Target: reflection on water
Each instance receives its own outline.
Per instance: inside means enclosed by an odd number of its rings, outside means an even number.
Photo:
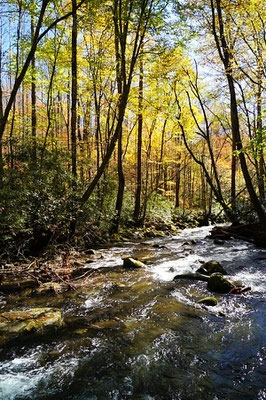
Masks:
[[[205,239],[209,228],[186,229],[177,237],[157,240],[159,248],[131,243],[102,250],[96,267],[115,267],[95,277],[76,293],[66,293],[55,297],[14,299],[14,303],[9,299],[8,308],[32,307],[46,304],[60,307],[66,320],[75,320],[75,326],[68,326],[56,336],[43,339],[41,343],[33,342],[2,350],[0,370],[0,400],[48,399],[81,400],[129,399],[164,400],[173,399],[190,400],[266,399],[266,347],[265,264],[266,252],[242,241],[231,241],[223,244],[215,245],[212,240]],[[218,295],[218,306],[209,309],[198,305],[197,301],[208,294],[205,282],[171,281],[175,274],[196,270],[202,261],[216,259],[224,265],[233,280],[241,280],[244,284],[252,287],[252,291],[242,296]],[[121,268],[122,256],[130,256],[150,260],[145,270],[126,271]]]

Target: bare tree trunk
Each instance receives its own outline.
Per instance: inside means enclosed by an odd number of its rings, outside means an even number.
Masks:
[[[67,95],[67,116],[66,120],[67,134],[67,148],[69,152],[70,150],[70,75],[68,75]]]
[[[16,82],[18,76],[19,70],[20,47],[21,27],[22,9],[22,5],[21,1],[18,1],[19,10],[18,11],[18,24],[17,28],[16,49],[16,63],[15,76],[15,80]],[[16,114],[16,98],[14,99],[12,110],[12,115],[10,131],[9,139],[10,155],[10,166],[12,170],[14,166],[14,155],[13,140],[14,126]],[[11,89],[11,75],[10,77],[10,91]]]
[[[32,158],[33,162],[36,162],[37,158],[36,139],[37,122],[36,109],[36,78],[35,73],[36,75],[35,62],[35,53],[34,53],[32,58],[31,65],[31,129],[33,149]],[[34,40],[34,16],[35,15],[31,14],[31,43],[33,46]],[[33,1],[32,4],[33,6]]]
[[[148,203],[149,195],[148,190],[149,182],[150,168],[149,164],[152,146],[152,136],[156,125],[157,119],[155,118],[152,122],[149,134],[149,138],[147,150],[146,155],[146,169],[144,197],[143,205],[143,209],[141,219],[141,224],[142,226],[144,222],[146,217]]]
[[[2,49],[2,27],[0,27],[0,121],[2,120],[3,116],[3,99],[2,82]]]
[[[259,65],[258,77],[258,81],[257,104],[257,130],[256,137],[257,135],[258,157],[258,184],[260,199],[260,200],[263,204],[265,200],[265,167],[263,150],[262,141],[263,128],[262,105],[262,67],[263,66]]]
[[[142,141],[143,119],[143,72],[144,74],[143,67],[143,46],[142,46],[139,59],[140,63],[139,68],[139,76],[138,99],[138,127],[137,150],[137,181],[135,197],[135,204],[133,217],[136,224],[138,224],[140,216],[141,207],[141,203],[142,171]]]
[[[217,31],[216,22],[214,0],[211,0],[212,16],[212,29],[219,55],[223,63],[228,84],[230,95],[231,123],[232,135],[236,143],[236,147],[239,153],[240,164],[250,198],[252,204],[262,226],[266,228],[266,213],[261,204],[254,189],[248,169],[244,152],[240,133],[237,103],[232,67],[232,56],[230,48],[226,40],[224,30],[224,24],[221,5],[221,0],[216,0],[216,7],[218,19],[218,29]]]
[[[232,145],[231,172],[231,201],[232,211],[235,215],[236,211],[236,176],[237,162],[237,158],[235,154],[236,148],[236,143],[233,137],[232,140]]]
[[[125,185],[125,179],[123,169],[123,162],[122,155],[123,157],[122,142],[123,144],[122,138],[123,140],[122,133],[122,128],[121,130],[118,139],[118,189],[116,203],[116,208],[115,206],[116,211],[115,218],[113,222],[112,232],[117,233],[119,230],[120,221],[123,202],[124,189]]]
[[[72,25],[72,81],[72,88],[71,95],[72,93],[71,102],[71,148],[72,170],[74,186],[76,188],[77,168],[77,142],[76,137],[77,115],[77,5],[76,0],[72,0],[72,16],[73,20]]]
[[[181,175],[180,162],[177,162],[176,167],[176,174],[175,178],[176,182],[175,191],[175,208],[179,208],[180,204],[180,189]]]

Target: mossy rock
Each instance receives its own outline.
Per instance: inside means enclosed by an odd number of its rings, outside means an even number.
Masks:
[[[84,329],[86,328],[82,329],[76,329],[74,332],[74,334],[78,336],[82,336],[87,335],[88,331],[88,329]]]
[[[31,334],[42,334],[48,332],[57,328],[61,327],[62,323],[62,318],[61,313],[58,309],[48,308],[37,308],[28,310],[5,312],[0,314],[0,346],[3,345],[9,341]]]
[[[76,330],[80,329],[87,328],[89,324],[89,320],[88,317],[82,316],[66,316],[64,319],[65,326],[68,328]]]
[[[211,275],[208,281],[208,286],[207,284],[208,289],[214,292],[221,293],[221,294],[228,293],[233,289],[234,285],[227,279],[222,275],[219,273],[215,273]]]
[[[223,275],[227,275],[227,273],[223,267],[218,261],[214,260],[210,260],[210,261],[203,263],[202,265],[196,272],[205,274],[210,275],[214,273],[220,273]]]
[[[43,283],[40,287],[36,289],[34,293],[37,295],[55,294],[59,294],[64,292],[64,291],[68,290],[68,288],[66,284],[61,284],[54,282],[45,282],[47,283]]]
[[[30,278],[18,278],[16,277],[11,280],[2,280],[2,281],[0,285],[0,291],[7,292],[19,291],[30,288],[34,288],[39,286],[37,280]]]
[[[128,257],[123,260],[123,266],[126,268],[133,268],[137,269],[145,267],[145,264],[141,262],[130,257]]]
[[[207,306],[216,306],[218,304],[218,300],[214,297],[206,297],[204,298],[199,300],[198,302],[199,304],[203,304]]]

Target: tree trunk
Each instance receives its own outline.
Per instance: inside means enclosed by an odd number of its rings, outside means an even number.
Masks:
[[[112,228],[112,232],[117,233],[118,233],[119,229],[121,214],[123,202],[124,189],[125,185],[125,181],[123,169],[123,157],[122,142],[123,144],[122,137],[122,128],[121,130],[118,139],[118,189],[116,203],[116,212]]]
[[[236,142],[236,147],[239,152],[240,163],[242,171],[251,202],[257,214],[262,225],[266,228],[266,214],[258,198],[253,185],[248,169],[241,139],[239,125],[239,121],[236,96],[233,78],[231,68],[229,71],[227,66],[226,69],[226,73],[229,87],[230,95],[231,119],[232,130],[232,134]]]
[[[234,215],[236,212],[236,174],[237,162],[237,158],[235,154],[236,148],[236,144],[234,138],[232,138],[232,145],[231,172],[231,201],[232,211]]]
[[[258,186],[259,190],[260,200],[263,204],[265,200],[265,187],[264,189],[265,181],[265,172],[264,170],[265,166],[264,161],[262,137],[263,132],[263,128],[262,105],[262,68],[259,64],[258,78],[258,82],[257,105],[257,130],[256,137],[257,135],[258,157]]]
[[[37,121],[36,112],[36,78],[35,73],[36,75],[35,64],[35,53],[34,53],[32,58],[31,65],[31,129],[32,139],[33,149],[32,158],[33,162],[36,162],[37,158],[36,139]],[[34,17],[32,13],[31,15],[31,45],[33,45],[34,41]]]
[[[139,77],[138,100],[138,128],[137,151],[137,181],[135,199],[134,215],[133,216],[135,223],[138,224],[140,216],[141,207],[141,203],[142,169],[142,141],[143,119],[143,53],[143,45],[142,47],[140,57]]]
[[[258,198],[251,180],[247,165],[242,143],[240,132],[239,121],[235,88],[233,76],[232,59],[231,49],[226,40],[224,32],[224,24],[221,4],[221,0],[216,0],[216,6],[218,17],[218,23],[219,33],[217,32],[216,25],[215,13],[214,0],[211,0],[213,32],[220,57],[223,63],[228,84],[230,96],[231,123],[232,135],[236,144],[236,148],[239,153],[240,165],[252,205],[258,216],[261,225],[266,229],[266,214]]]
[[[180,163],[177,163],[176,168],[176,179],[175,196],[175,208],[179,208],[180,204],[180,178],[181,176]]]
[[[77,187],[77,141],[76,137],[77,119],[77,5],[76,0],[72,0],[72,44],[71,67],[71,105],[71,160],[72,182],[73,197],[72,212],[72,219],[70,225],[70,235],[73,236],[75,232],[76,223],[75,220],[75,211],[76,209],[74,197]]]
[[[76,137],[77,115],[77,5],[76,0],[72,0],[72,9],[73,17],[72,15],[73,20],[72,27],[72,88],[71,95],[72,93],[71,104],[71,157],[72,163],[73,187],[76,187],[77,169],[77,148]]]
[[[2,82],[2,49],[2,27],[0,27],[0,60],[0,121],[2,120],[3,116],[3,99]]]

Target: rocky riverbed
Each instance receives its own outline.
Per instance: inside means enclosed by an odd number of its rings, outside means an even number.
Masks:
[[[242,399],[266,399],[266,362],[265,304],[266,280],[265,273],[266,251],[239,239],[220,240],[207,238],[211,228],[185,229],[177,236],[146,240],[141,243],[122,243],[87,254],[69,254],[67,264],[62,265],[62,260],[55,260],[55,268],[45,270],[48,274],[46,282],[36,282],[33,265],[23,284],[17,285],[18,278],[1,281],[2,288],[0,296],[0,327],[2,342],[0,353],[0,400],[39,399],[163,399],[233,399],[237,396]],[[232,285],[226,293],[218,293],[208,286],[212,271],[208,276],[204,263],[214,259],[228,274],[223,276]],[[200,269],[208,280],[174,279],[175,275],[196,275]],[[230,292],[233,287],[250,287],[251,291],[235,294]],[[68,273],[64,275],[59,272],[65,266],[69,267]],[[129,258],[141,261],[134,266]],[[6,287],[11,282],[13,287]]]

